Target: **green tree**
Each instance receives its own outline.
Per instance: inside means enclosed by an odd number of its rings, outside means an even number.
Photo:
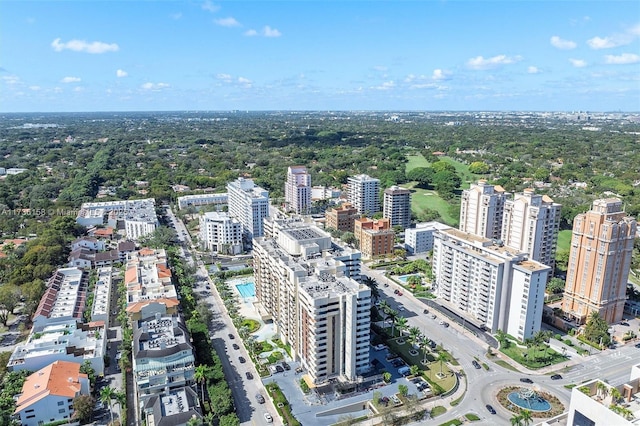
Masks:
[[[414,364],[410,366],[410,373],[412,376],[416,376],[419,375],[420,371],[420,368],[416,365]]]
[[[549,281],[549,282],[546,287],[547,291],[551,293],[557,294],[563,292],[565,287],[565,281],[559,278],[555,277]]]
[[[93,413],[94,403],[94,399],[89,395],[79,395],[73,399],[73,409],[74,411],[71,418],[75,421],[79,421],[82,425],[83,424],[90,422]]]
[[[110,415],[111,423],[113,423],[113,414],[112,399],[115,398],[115,390],[108,386],[103,388],[102,388],[100,392],[100,400],[103,404],[108,405]]]
[[[444,351],[440,351],[436,359],[440,364],[440,373],[442,376],[443,372],[443,363],[447,361],[449,359]]]
[[[404,384],[399,384],[398,387],[398,392],[404,397],[406,397],[408,394],[408,386]]]
[[[488,174],[490,169],[488,164],[484,162],[480,161],[474,161],[476,162],[472,162],[469,166],[469,171],[474,174]]]
[[[510,422],[512,426],[521,426],[522,424],[522,418],[520,414],[516,413],[515,414],[514,413],[510,419]]]
[[[200,396],[203,403],[205,399],[204,388],[205,384],[207,380],[208,367],[202,364],[195,367],[194,374],[194,380],[200,384],[201,391]]]
[[[611,338],[608,332],[609,326],[607,322],[600,316],[598,312],[594,311],[589,316],[584,329],[584,338],[593,343],[600,344],[605,347],[609,345],[611,341]]]
[[[520,415],[523,425],[526,426],[533,422],[532,413],[528,410],[525,409],[521,410]]]
[[[399,331],[399,335],[402,336],[407,329],[408,327],[408,320],[406,317],[398,316],[395,321],[395,325]]]
[[[378,300],[380,295],[379,289],[378,287],[378,283],[374,278],[367,276],[362,280],[363,284],[370,288],[372,296],[374,300]]]

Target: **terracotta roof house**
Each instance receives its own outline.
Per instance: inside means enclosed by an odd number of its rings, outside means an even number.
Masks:
[[[70,418],[73,413],[73,399],[78,396],[90,394],[89,380],[87,374],[80,373],[81,364],[67,361],[56,361],[29,376],[23,384],[22,393],[17,397],[15,414],[20,417],[20,423],[24,426],[36,426],[40,424],[45,424]]]

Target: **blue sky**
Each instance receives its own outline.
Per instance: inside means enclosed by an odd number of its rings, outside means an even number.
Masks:
[[[38,1],[3,0],[0,4],[0,112],[209,110],[466,110],[640,111],[640,2],[635,0],[613,1],[307,1]]]

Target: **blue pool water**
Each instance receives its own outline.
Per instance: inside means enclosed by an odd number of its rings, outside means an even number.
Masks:
[[[404,283],[406,283],[408,279],[408,277],[415,276],[419,276],[419,274],[409,274],[407,275],[403,275],[398,277],[398,279]]]
[[[520,397],[519,392],[510,392],[508,396],[509,401],[516,405],[527,410],[542,412],[551,410],[551,405],[548,401],[541,397],[536,395],[529,399],[524,399]]]
[[[238,284],[237,283],[236,287],[238,291],[243,298],[255,297],[255,286],[254,282],[246,282],[248,283]]]

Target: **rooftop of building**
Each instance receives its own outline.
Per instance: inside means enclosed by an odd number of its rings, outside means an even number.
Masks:
[[[572,392],[580,392],[611,411],[610,424],[625,424],[620,420],[620,416],[632,425],[640,425],[640,398],[639,379],[636,378],[617,386],[613,386],[599,379],[592,380],[574,388]]]
[[[88,282],[88,276],[82,269],[75,267],[70,268],[61,268],[56,271],[49,280],[47,284],[47,288],[34,314],[34,318],[40,317],[51,318],[58,318],[71,317],[80,318],[85,308],[85,301]]]
[[[310,275],[300,282],[300,290],[307,293],[312,299],[337,297],[344,294],[355,294],[360,290],[365,289],[366,286],[360,284],[354,280],[346,277],[340,277],[330,274],[322,273],[318,275]]]
[[[147,414],[147,422],[148,426],[168,426],[186,423],[193,417],[198,418],[202,418],[198,405],[197,394],[190,388],[185,387],[168,391],[170,392],[151,396],[145,403],[144,410]]]

